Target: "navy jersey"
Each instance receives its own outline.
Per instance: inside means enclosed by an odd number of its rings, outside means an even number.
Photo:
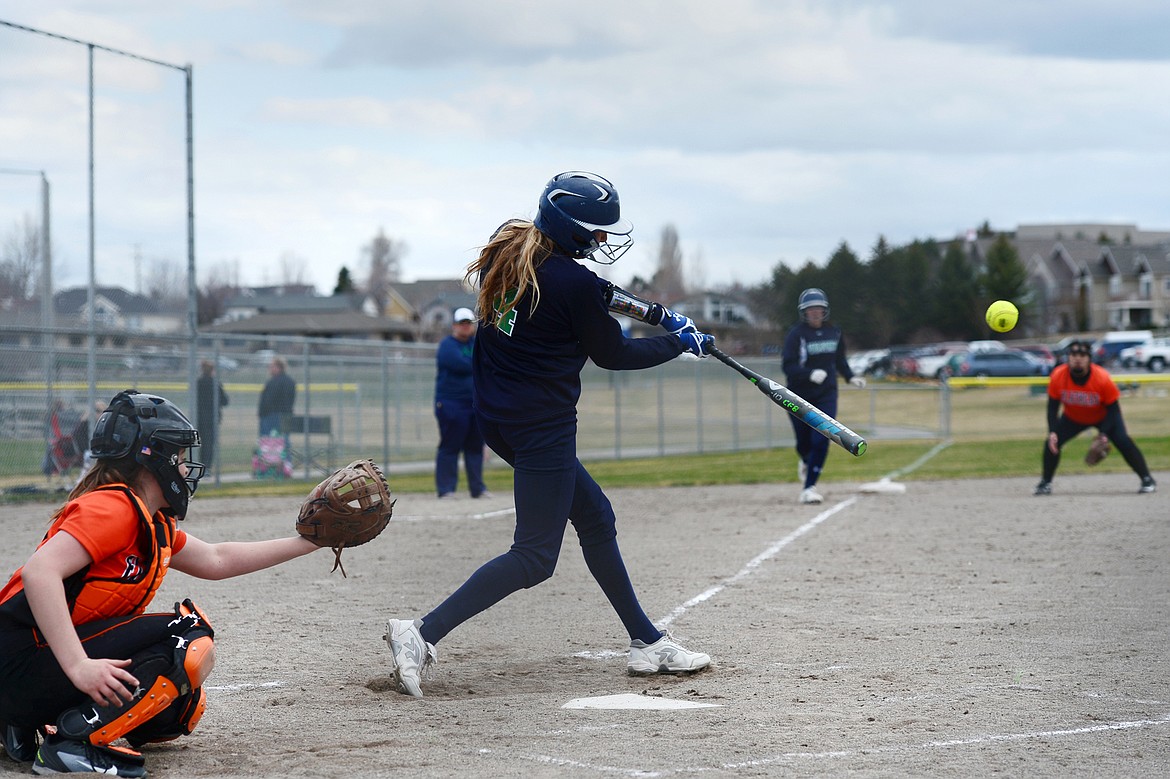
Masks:
[[[815,329],[802,321],[788,333],[783,350],[783,369],[787,378],[787,385],[792,391],[810,401],[837,393],[837,378],[838,372],[847,381],[854,377],[845,357],[845,344],[843,334],[839,328],[827,323]],[[810,382],[809,376],[814,369],[826,370],[827,376],[821,384]]]
[[[601,283],[596,274],[565,255],[553,254],[540,264],[536,273],[540,291],[539,305],[531,312],[532,290],[528,291],[511,312],[494,326],[481,326],[473,356],[475,404],[479,414],[494,421],[521,421],[547,418],[574,411],[581,392],[580,373],[587,359],[609,370],[628,370],[654,367],[682,354],[682,341],[673,334],[628,340],[604,303]]]

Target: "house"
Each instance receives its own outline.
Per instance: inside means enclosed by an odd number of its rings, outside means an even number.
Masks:
[[[722,292],[706,291],[689,295],[671,304],[670,308],[676,312],[684,315],[706,326],[719,325],[725,327],[749,327],[755,324],[755,319],[749,307],[745,296],[732,292]]]
[[[1085,331],[1170,328],[1170,232],[1139,230],[1135,225],[1072,224],[1068,225],[1021,225],[1011,240],[1027,272],[1029,293],[1026,327],[1040,335]],[[994,237],[968,238],[967,245],[973,267],[982,270]]]
[[[437,341],[450,333],[453,311],[461,306],[475,310],[477,301],[476,293],[461,279],[423,279],[412,282],[398,282],[392,289],[410,304],[416,314],[415,322],[419,341]]]
[[[120,287],[96,287],[94,291],[94,320],[98,330],[115,331],[127,333],[172,334],[185,332],[187,314],[185,301],[178,305],[161,304],[150,298],[130,292]],[[64,328],[89,327],[89,310],[88,287],[78,287],[59,291],[54,294],[54,312],[56,325]]]
[[[1170,327],[1170,242],[1149,246],[1102,246],[1102,262],[1116,273],[1110,279],[1108,296],[1104,306],[1109,329],[1145,329]]]
[[[399,296],[391,295],[387,308],[400,312],[396,317],[382,316],[372,297],[358,293],[323,296],[316,295],[312,287],[246,288],[225,302],[223,316],[200,331],[209,334],[288,335],[311,337],[373,339],[389,341],[415,341],[411,307]]]

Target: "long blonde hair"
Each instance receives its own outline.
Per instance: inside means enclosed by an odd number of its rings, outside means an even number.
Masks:
[[[100,487],[110,484],[125,484],[137,490],[137,482],[145,468],[131,456],[113,460],[99,459],[82,477],[67,496],[67,503]],[[52,514],[52,520],[57,519],[65,508],[64,504]]]
[[[553,241],[535,227],[532,222],[524,220],[511,220],[499,228],[468,268],[465,279],[468,283],[480,285],[477,301],[480,321],[492,326],[510,312],[531,288],[532,302],[529,314],[535,311],[540,299],[540,291],[536,275],[537,268],[556,249]],[[507,294],[512,290],[516,290],[513,296]]]

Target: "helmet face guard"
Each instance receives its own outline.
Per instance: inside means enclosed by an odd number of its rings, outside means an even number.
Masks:
[[[824,319],[828,319],[829,315],[829,303],[826,295],[820,288],[810,288],[803,291],[800,295],[798,301],[798,311],[802,322],[807,322],[807,309],[819,306],[825,309]]]
[[[603,264],[613,264],[632,246],[632,224],[620,216],[620,203],[617,191],[609,181],[597,175],[580,171],[570,171],[556,175],[548,182],[540,199],[534,225],[567,254],[576,259],[590,259]],[[607,234],[604,242],[596,237],[598,232]],[[621,240],[609,241],[609,236],[619,236]]]
[[[205,465],[197,462],[184,462],[181,455],[200,443],[199,433],[177,406],[163,397],[126,390],[114,397],[95,425],[90,445],[91,452],[96,459],[121,459],[131,456],[154,475],[168,504],[164,512],[179,519],[185,517],[191,495],[196,491],[199,480],[205,473]]]

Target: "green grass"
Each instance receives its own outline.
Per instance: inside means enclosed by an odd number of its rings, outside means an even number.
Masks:
[[[634,459],[588,461],[585,467],[603,487],[652,487],[776,483],[796,482],[796,458],[791,448],[758,451]],[[956,441],[898,480],[921,480],[1039,476],[1042,440],[1023,439],[994,441]],[[856,459],[833,446],[822,482],[870,482],[912,465],[936,446],[938,441],[873,443],[865,455]],[[199,496],[304,495],[312,482],[294,480],[279,482],[248,482],[200,487]],[[1092,470],[1082,462],[1090,436],[1084,434],[1066,446],[1059,473],[1065,475],[1094,472],[1125,473],[1130,469],[1116,451]],[[1153,471],[1170,471],[1170,438],[1136,439]],[[390,481],[395,494],[433,493],[433,474],[427,473],[392,475]],[[497,467],[484,473],[489,490],[503,494],[511,490],[511,470]]]

